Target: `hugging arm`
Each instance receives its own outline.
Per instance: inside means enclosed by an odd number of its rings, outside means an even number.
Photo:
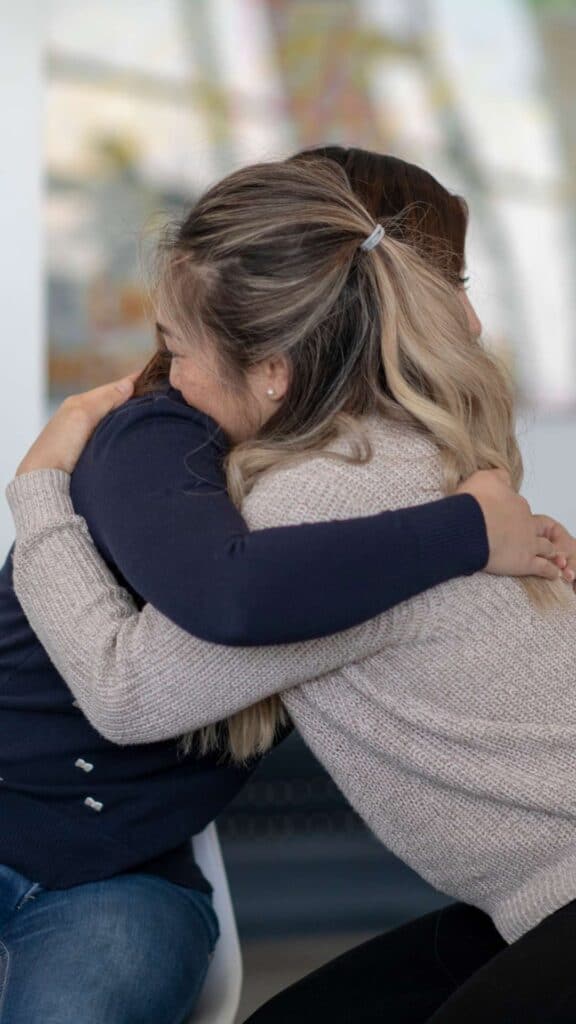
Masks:
[[[250,531],[228,497],[214,449],[186,410],[161,397],[165,405],[127,407],[103,424],[72,477],[75,511],[84,512],[98,547],[117,574],[113,576],[96,550],[83,518],[74,514],[67,473],[44,469],[17,477],[7,490],[18,531],[13,570],[16,592],[34,630],[96,728],[117,742],[146,742],[178,734],[222,718],[262,698],[373,652],[383,644],[379,623],[372,621],[345,636],[323,641],[313,638],[357,625],[442,580],[481,568],[487,556],[486,532],[480,507],[472,497],[460,496],[420,507],[352,520]],[[264,647],[283,640],[291,646]],[[224,641],[235,647],[212,646]]]
[[[228,496],[217,440],[196,411],[161,394],[151,402],[129,404],[102,423],[72,476],[71,494],[75,511],[86,519],[97,546],[120,579],[144,603],[150,603],[186,631],[210,642],[242,646],[300,641],[347,629],[448,578],[483,568],[488,556],[486,529],[480,505],[469,495],[459,495],[427,506],[336,522],[319,522],[251,531]]]
[[[380,617],[335,636],[295,644],[260,647],[229,647],[213,644],[191,636],[149,604],[139,611],[133,598],[118,583],[96,549],[83,519],[75,515],[70,498],[68,474],[55,470],[43,470],[20,477],[9,487],[9,499],[16,523],[18,539],[14,556],[14,585],[22,607],[50,657],[95,728],[113,742],[121,744],[151,742],[171,738],[226,717],[262,699],[376,652],[385,643],[386,617]]]

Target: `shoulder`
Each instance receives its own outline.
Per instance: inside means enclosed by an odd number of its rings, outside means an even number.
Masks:
[[[419,504],[442,496],[442,472],[438,449],[432,440],[410,426],[390,421],[380,416],[369,416],[358,422],[358,431],[335,441],[326,448],[263,474],[245,500],[242,511],[251,528],[368,516],[384,510]]]
[[[221,463],[228,448],[225,435],[215,421],[184,401],[180,393],[167,386],[162,389],[133,399],[104,418],[88,443],[73,477],[79,482],[87,473],[94,477],[108,480],[112,478],[133,479],[143,475],[156,475],[163,470],[173,471],[176,466],[182,469],[193,466],[200,474]]]
[[[136,437],[144,435],[149,439],[156,434],[165,434],[171,431],[184,439],[189,438],[199,439],[226,450],[225,434],[213,419],[186,403],[178,391],[167,386],[160,390],[132,399],[105,417],[95,432],[91,443],[96,450],[105,451],[107,447],[121,441],[127,443]]]
[[[320,450],[308,452],[270,469],[259,477],[242,506],[243,514],[251,529],[283,525],[291,525],[366,515],[370,514],[369,510],[363,511],[367,491],[358,485],[363,467],[357,456],[360,448],[363,448],[365,464],[369,450],[367,445],[355,444],[355,438],[341,437]]]

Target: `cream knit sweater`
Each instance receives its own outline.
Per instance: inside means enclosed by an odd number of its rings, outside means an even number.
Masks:
[[[300,733],[377,836],[439,890],[486,910],[509,942],[576,896],[576,599],[546,614],[534,610],[517,580],[481,574],[456,579],[428,591],[364,625],[330,638],[272,648],[224,648],[190,637],[148,605],[140,614],[128,594],[120,589],[95,550],[83,520],[73,515],[66,473],[47,470],[19,477],[9,485],[8,496],[16,523],[15,587],[28,619],[90,720],[107,737],[118,743],[147,742],[174,736],[221,718],[279,690]],[[244,511],[251,528],[372,514],[382,510],[421,503],[441,497],[441,466],[435,445],[408,428],[371,418],[366,424],[375,455],[366,465],[351,465],[319,457],[262,478],[246,502]]]

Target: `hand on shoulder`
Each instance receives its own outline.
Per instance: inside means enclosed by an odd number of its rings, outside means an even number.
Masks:
[[[527,576],[533,575],[553,580],[563,577],[570,583],[574,580],[573,570],[576,566],[576,540],[559,524],[545,516],[534,516],[527,500],[517,493],[512,487],[509,474],[501,469],[477,471],[459,486],[457,493],[470,493],[479,503],[485,519],[489,545],[489,559],[484,571],[498,575]],[[555,531],[551,529],[551,523],[556,527]]]
[[[70,396],[63,402],[31,447],[17,469],[16,476],[42,469],[59,469],[71,474],[75,467],[81,454],[93,432],[104,417],[127,401],[133,394],[135,381],[141,371],[137,371],[129,376],[79,394]]]

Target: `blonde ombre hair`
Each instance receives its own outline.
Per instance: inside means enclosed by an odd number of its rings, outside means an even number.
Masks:
[[[158,297],[185,336],[216,347],[224,376],[233,388],[242,388],[246,369],[280,354],[289,361],[291,377],[288,395],[254,437],[232,448],[226,463],[229,492],[239,507],[257,479],[266,471],[325,450],[336,437],[351,437],[350,462],[369,458],[369,445],[359,434],[359,418],[375,413],[414,425],[437,443],[443,462],[446,495],[477,469],[506,468],[516,489],[522,484],[522,462],[515,435],[512,388],[503,368],[472,336],[457,288],[464,254],[456,255],[422,230],[408,234],[402,209],[384,220],[385,236],[373,251],[363,252],[359,246],[375,228],[375,217],[352,187],[349,173],[326,152],[301,154],[293,160],[245,167],[210,188],[164,246]],[[185,746],[196,740],[202,753],[225,745],[234,761],[245,761],[267,750],[287,717],[279,697],[272,697],[186,739]],[[563,599],[562,585],[535,578],[521,581],[534,603],[543,608]],[[465,204],[453,197],[460,207],[465,229]],[[149,366],[143,385],[155,379]]]

